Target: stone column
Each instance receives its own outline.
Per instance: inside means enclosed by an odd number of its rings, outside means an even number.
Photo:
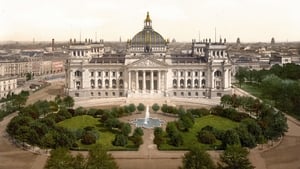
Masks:
[[[139,89],[139,84],[138,75],[138,71],[136,71],[136,84],[135,88],[136,86],[136,91],[140,90]]]
[[[214,71],[215,71],[214,69],[211,73],[212,80],[211,85],[212,90],[214,87],[215,89],[215,84]]]
[[[180,72],[181,71],[177,70],[177,88],[180,88]]]
[[[157,85],[157,89],[160,93],[161,87],[161,71],[158,71]]]
[[[131,71],[129,71],[128,76],[128,90],[131,90]],[[123,83],[124,83],[124,82],[123,81]]]
[[[186,90],[187,86],[187,71],[184,71],[184,87]]]
[[[146,72],[147,71],[143,70],[143,92],[147,91],[146,90]]]
[[[192,78],[191,79],[191,87],[194,88],[194,71],[191,71]]]
[[[109,88],[112,88],[112,80],[111,76],[112,74],[111,69],[109,72]]]
[[[70,70],[68,74],[69,74],[69,76],[67,80],[68,82],[68,87],[72,89],[73,87],[76,88],[76,86],[75,86],[73,81],[75,80],[74,76],[75,77],[74,73],[76,73],[72,70]]]
[[[153,70],[151,70],[150,77],[151,77],[150,80],[150,92],[153,92],[154,86],[153,74]]]
[[[167,96],[167,71],[164,71],[164,86],[165,96]]]
[[[105,87],[105,80],[104,79],[105,71],[102,71],[101,75],[102,85],[101,84],[101,89],[104,89]]]

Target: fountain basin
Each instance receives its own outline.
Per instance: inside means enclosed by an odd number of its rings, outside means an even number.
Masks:
[[[162,124],[164,124],[164,121],[160,119],[156,118],[152,118],[151,117],[147,118],[139,118],[132,121],[130,122],[133,124],[137,127],[149,128],[149,129],[157,127],[161,127]]]

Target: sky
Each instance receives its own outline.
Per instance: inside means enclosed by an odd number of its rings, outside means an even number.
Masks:
[[[153,29],[161,34],[164,38],[172,40],[173,38],[180,42],[189,42],[193,39],[197,39],[210,38],[214,40],[216,31],[216,38],[225,38],[230,42],[235,42],[238,36],[242,42],[270,42],[273,36],[277,42],[296,41],[300,41],[300,0],[0,0],[0,41],[6,41],[10,40],[17,41],[49,41],[53,38],[57,41],[67,41],[71,38],[82,39],[89,38],[107,41],[125,41],[131,38],[137,33],[143,29],[143,24],[147,11],[149,11],[152,22]]]

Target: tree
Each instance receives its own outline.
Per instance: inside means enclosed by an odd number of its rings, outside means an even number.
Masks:
[[[133,135],[131,139],[135,145],[135,146],[139,147],[142,143],[143,145],[143,140],[141,136],[139,135],[134,135],[134,137]]]
[[[168,105],[167,104],[163,104],[161,108],[161,111],[164,113],[168,113]]]
[[[183,166],[179,168],[182,169],[214,169],[216,168],[214,163],[213,162],[213,161],[208,153],[198,147],[194,147],[189,151],[191,152],[186,153],[183,158],[182,163]]]
[[[254,168],[247,157],[249,153],[246,149],[238,145],[230,145],[232,146],[228,146],[222,155],[220,156],[222,164],[219,163],[219,168],[222,169],[254,169]]]
[[[140,113],[141,112],[145,110],[145,105],[141,103],[139,103],[138,107],[137,105],[137,109]]]
[[[213,133],[206,130],[201,130],[197,135],[198,141],[204,144],[214,144],[216,142],[216,138],[214,134]]]
[[[239,67],[237,73],[236,71],[235,77],[238,81],[240,88],[243,82],[244,83],[247,76],[247,68]]]
[[[177,131],[173,133],[170,138],[170,144],[177,147],[183,145],[183,138],[180,132],[178,131]]]
[[[128,107],[128,109],[130,112],[131,113],[135,112],[136,110],[136,106],[134,104],[130,104]]]
[[[234,144],[240,145],[240,139],[238,133],[237,134],[236,130],[232,129],[228,130],[224,133],[224,135],[222,141],[222,146],[224,149],[229,145],[236,145]]]
[[[174,133],[178,131],[176,125],[176,123],[174,122],[168,122],[166,127],[166,131],[169,137],[171,137]]]
[[[86,131],[82,134],[81,143],[82,143],[87,145],[96,143],[97,136],[96,138],[95,134],[91,131]]]
[[[143,136],[144,132],[143,134],[143,131],[141,127],[137,127],[137,129],[136,127],[133,133],[133,136]]]
[[[128,138],[122,134],[117,134],[115,137],[114,142],[113,140],[113,145],[118,146],[125,146],[127,144]]]
[[[185,114],[181,114],[180,117],[179,121],[177,122],[177,126],[179,130],[183,131],[187,131],[191,128],[192,128],[194,124],[194,120],[192,114],[190,113],[183,113]]]
[[[111,155],[107,153],[107,151],[99,144],[96,145],[96,146],[89,150],[89,152],[87,164],[87,169],[118,169],[118,167],[116,163],[113,159]]]
[[[44,168],[49,169],[118,169],[118,167],[116,163],[113,159],[110,154],[107,154],[107,152],[102,146],[97,144],[91,149],[90,150],[87,159],[81,154],[80,153],[74,157],[71,155],[70,151],[65,148],[60,148],[54,149],[51,151],[51,155],[47,162],[46,167]]]
[[[155,102],[152,106],[152,110],[155,112],[157,112],[160,108],[160,106],[156,103]]]
[[[124,136],[128,137],[128,136],[131,132],[131,127],[129,123],[124,123],[121,128],[121,132]]]
[[[69,151],[65,148],[56,148],[58,149],[53,149],[50,154],[50,158],[47,162],[45,168],[48,169],[72,169],[72,156]]]
[[[14,95],[13,97],[12,104],[17,106],[18,110],[19,109],[25,105],[28,97],[24,95],[20,94],[18,95]]]
[[[221,103],[223,106],[224,107],[232,104],[232,99],[231,95],[226,95],[228,94],[224,95],[221,97]]]
[[[154,142],[157,146],[158,147],[161,145],[159,144],[163,144],[165,140],[164,139],[163,135],[163,131],[161,127],[155,127],[154,130],[154,134],[155,138],[154,136]]]
[[[72,108],[74,105],[74,100],[71,96],[67,96],[63,99],[63,103],[64,103],[66,107]]]

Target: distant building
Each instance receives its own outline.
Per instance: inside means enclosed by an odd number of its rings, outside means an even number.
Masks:
[[[11,94],[18,94],[14,92],[17,88],[17,78],[16,76],[12,76],[10,77],[0,77],[0,99],[3,98],[8,97],[6,96],[10,93]]]
[[[275,44],[275,40],[273,36],[271,40],[271,45],[274,45]]]
[[[238,36],[236,43],[239,45],[241,42],[240,43],[240,38]]]
[[[228,54],[225,40],[213,44],[209,39],[202,42],[192,42],[191,51],[186,54],[171,54],[168,48],[168,41],[163,38],[160,34],[153,30],[152,23],[148,12],[144,23],[144,29],[136,34],[127,44],[127,51],[123,53],[104,53],[104,47],[103,43],[71,43],[69,48],[70,50],[70,57],[66,62],[65,66],[66,70],[66,91],[70,96],[84,98],[130,97],[173,97],[196,98],[203,98],[220,97],[225,94],[231,94],[231,76],[232,66]]]

